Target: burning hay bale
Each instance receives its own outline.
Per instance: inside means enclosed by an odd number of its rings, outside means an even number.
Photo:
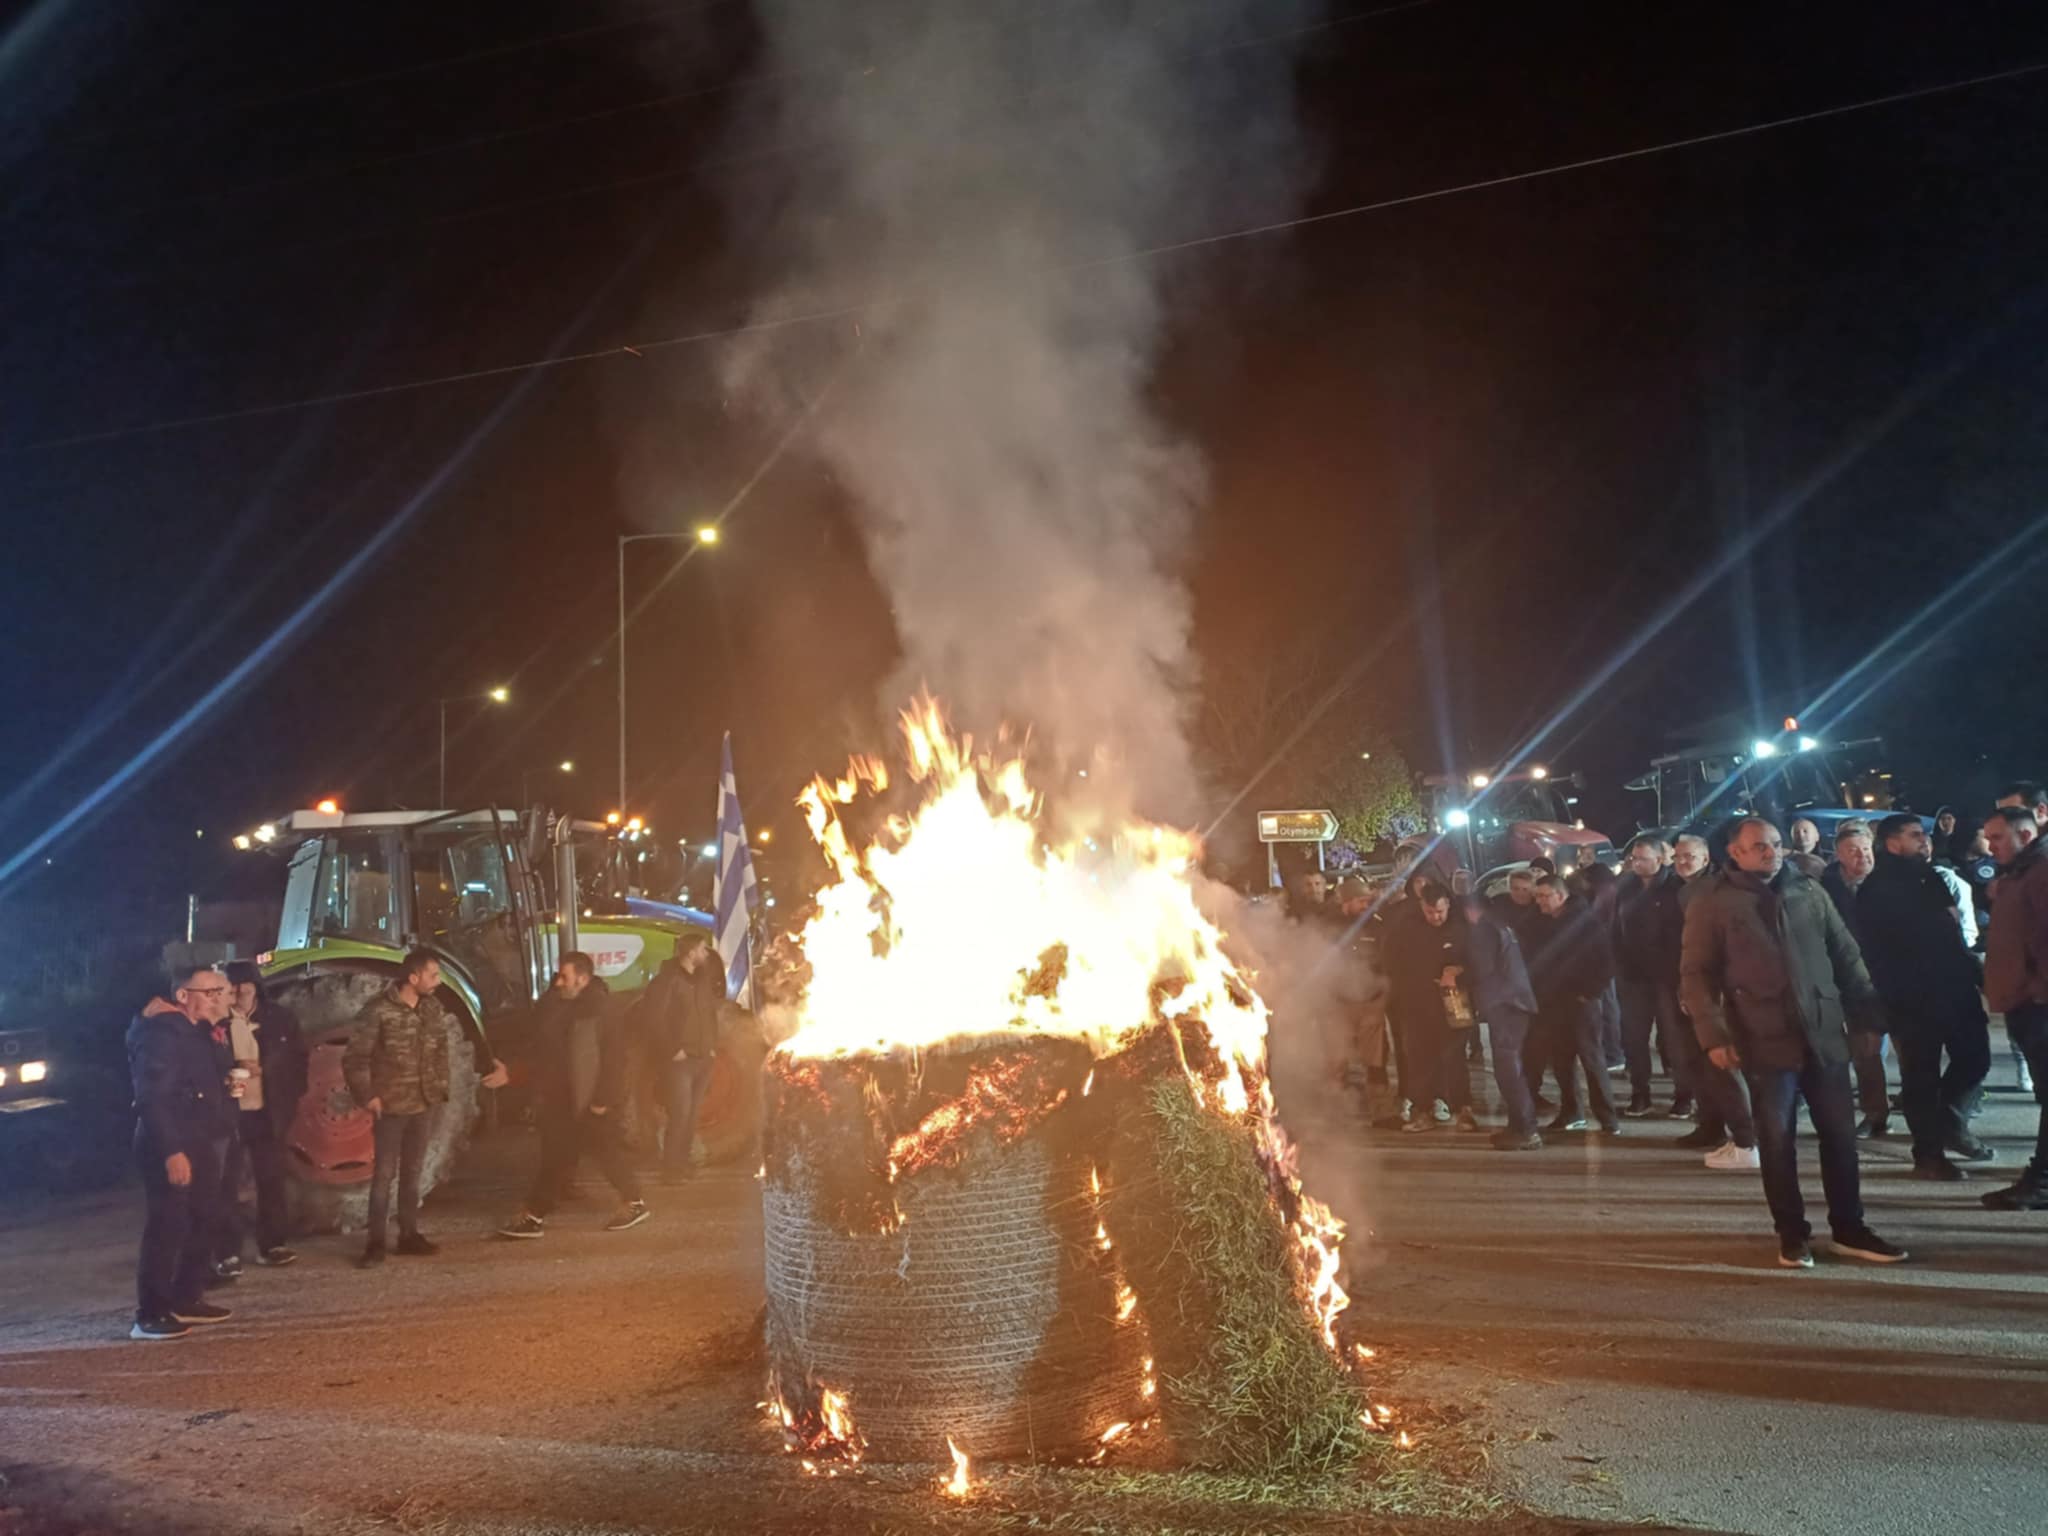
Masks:
[[[929,782],[917,815],[890,817],[884,837],[857,853],[837,810],[887,778],[877,766],[807,796],[813,829],[835,873],[802,940],[810,972],[799,1031],[769,1057],[763,1170],[771,1411],[809,1468],[830,1457],[943,1462],[948,1458],[1098,1458],[1135,1428],[1160,1428],[1187,1461],[1260,1472],[1330,1469],[1360,1449],[1359,1399],[1340,1365],[1334,1321],[1347,1302],[1336,1276],[1342,1225],[1301,1189],[1265,1076],[1265,1008],[1221,953],[1221,935],[1193,901],[1191,844],[1145,825],[1064,850],[1044,843],[1020,765],[976,759],[930,708],[906,718],[914,777]],[[974,873],[977,906],[965,912],[957,896],[963,868]]]

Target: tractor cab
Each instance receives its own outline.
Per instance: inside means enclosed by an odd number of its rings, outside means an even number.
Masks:
[[[1482,881],[1491,872],[1544,856],[1563,871],[1590,862],[1614,863],[1618,856],[1606,834],[1586,827],[1578,808],[1578,777],[1554,775],[1540,764],[1501,774],[1474,772],[1459,776],[1427,775],[1422,785],[1439,861],[1448,855],[1454,869],[1467,870]]]
[[[1671,833],[1690,832],[1711,837],[1737,817],[1761,814],[1783,828],[1796,816],[1814,821],[1827,847],[1843,819],[1886,815],[1896,806],[1897,792],[1881,737],[1829,742],[1800,731],[1796,720],[1788,719],[1783,733],[1758,736],[1746,743],[1696,748],[1660,757],[1625,789],[1655,796],[1655,827]]]

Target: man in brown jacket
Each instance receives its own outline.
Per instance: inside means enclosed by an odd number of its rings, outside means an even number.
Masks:
[[[1996,809],[1986,823],[1987,840],[2000,869],[1994,884],[1984,979],[1985,998],[1991,1009],[2003,1013],[2008,1035],[2027,1061],[2042,1112],[2033,1156],[2014,1184],[1982,1196],[1982,1204],[1994,1210],[2048,1210],[2048,845],[2040,840],[2040,824],[2031,805],[2022,803]]]
[[[1710,1061],[1726,1070],[1740,1067],[1750,1087],[1765,1194],[1779,1235],[1779,1262],[1786,1267],[1810,1268],[1814,1262],[1797,1168],[1796,1103],[1804,1096],[1818,1140],[1834,1253],[1875,1262],[1898,1262],[1908,1255],[1868,1229],[1861,1204],[1846,1006],[1866,1029],[1881,1022],[1881,1007],[1855,939],[1826,892],[1785,862],[1780,832],[1770,821],[1754,816],[1739,822],[1727,846],[1731,868],[1688,901],[1682,942],[1681,987],[1684,1005]]]

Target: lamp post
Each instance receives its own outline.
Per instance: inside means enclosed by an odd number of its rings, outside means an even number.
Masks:
[[[706,524],[688,532],[660,532],[617,535],[617,625],[616,642],[618,655],[617,676],[618,693],[617,716],[618,746],[617,754],[618,804],[623,808],[627,803],[626,736],[627,701],[626,664],[626,637],[627,615],[625,595],[625,555],[628,544],[654,540],[691,542],[700,547],[715,546],[721,538],[718,524]]]
[[[499,685],[479,694],[458,696],[439,700],[439,768],[437,809],[446,810],[447,710],[450,703],[487,702],[501,705],[509,702],[510,694],[508,686]]]

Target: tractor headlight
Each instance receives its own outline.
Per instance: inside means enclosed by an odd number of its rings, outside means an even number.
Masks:
[[[48,1076],[48,1064],[43,1061],[31,1061],[22,1064],[18,1071],[19,1081],[24,1084],[42,1082]]]
[[[1458,829],[1466,827],[1469,822],[1469,814],[1466,810],[1459,808],[1453,808],[1446,812],[1443,819],[1447,828]]]

